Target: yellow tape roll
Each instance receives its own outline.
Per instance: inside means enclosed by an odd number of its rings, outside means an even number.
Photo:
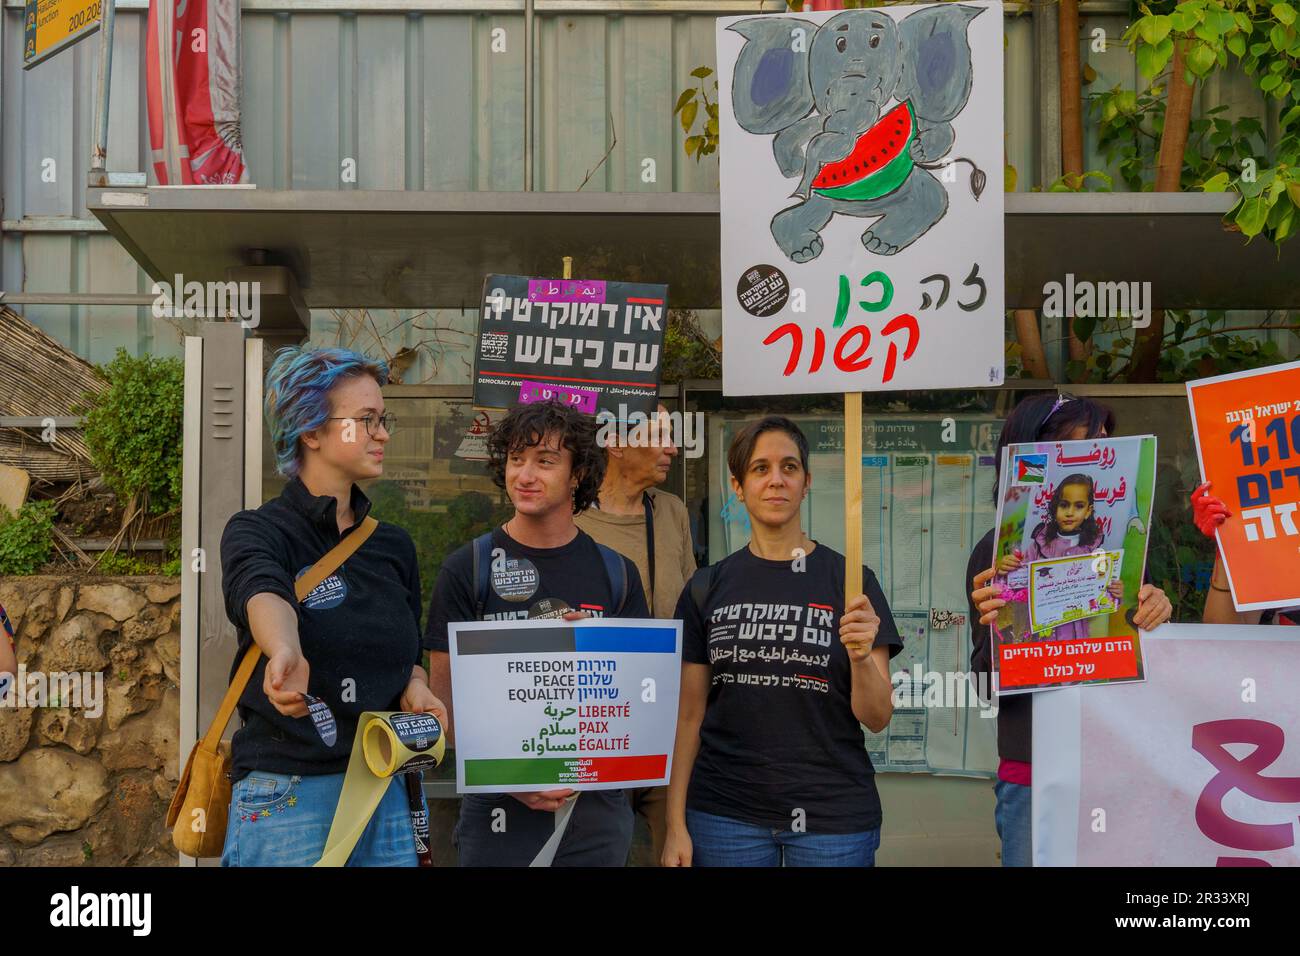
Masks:
[[[431,714],[400,712],[364,712],[360,717],[341,794],[323,854],[316,866],[344,866],[383,797],[393,774],[437,767],[443,760],[446,744],[440,722]]]

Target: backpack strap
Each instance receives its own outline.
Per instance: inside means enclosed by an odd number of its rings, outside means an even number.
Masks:
[[[602,544],[596,542],[604,564],[606,576],[611,590],[613,611],[612,616],[618,616],[624,609],[628,597],[629,587],[626,563],[621,554]]]
[[[698,570],[690,582],[690,589],[692,600],[701,618],[705,618],[705,605],[709,591],[712,587],[716,565],[708,565]]]
[[[472,544],[473,562],[473,576],[475,591],[475,621],[482,620],[489,594],[492,553],[492,532],[488,531],[473,540]]]
[[[653,612],[653,599],[655,591],[656,564],[655,559],[654,506],[652,497],[647,490],[643,495],[643,506],[646,522],[647,557],[649,578],[647,594],[647,604]]]

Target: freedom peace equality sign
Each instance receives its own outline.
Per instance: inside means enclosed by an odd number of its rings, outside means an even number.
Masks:
[[[723,389],[727,396],[989,386],[1004,381],[1004,195],[996,175],[1003,167],[1003,22],[1000,4],[978,1],[826,12],[721,18],[717,22],[720,134],[727,147],[720,155],[723,313]]]

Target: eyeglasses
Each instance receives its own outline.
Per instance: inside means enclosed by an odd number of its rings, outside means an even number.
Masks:
[[[360,422],[364,422],[368,435],[372,438],[376,437],[377,426],[381,426],[390,436],[394,433],[396,424],[396,416],[386,413],[377,417],[370,414],[359,417],[332,417],[325,420],[334,420]]]

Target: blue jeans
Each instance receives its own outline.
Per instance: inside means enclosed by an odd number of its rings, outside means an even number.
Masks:
[[[998,779],[994,787],[996,799],[995,818],[996,828],[1002,844],[1002,866],[1007,867],[1032,867],[1032,788]]]
[[[687,828],[693,844],[692,866],[701,867],[871,867],[880,842],[880,828],[853,833],[839,834],[797,832],[756,825],[734,819],[687,809]]]
[[[344,780],[344,774],[301,776],[254,771],[234,784],[221,866],[313,866],[322,856]],[[414,835],[403,775],[395,775],[349,858],[347,866],[373,866],[412,867],[417,865]]]

